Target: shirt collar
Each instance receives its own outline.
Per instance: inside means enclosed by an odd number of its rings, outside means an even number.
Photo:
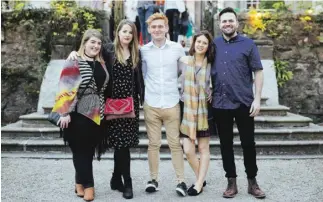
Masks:
[[[147,45],[148,47],[153,48],[151,47],[159,48],[159,47],[156,46],[153,42],[154,41],[150,41]],[[163,49],[167,44],[169,47],[170,43],[170,39],[169,41],[166,37],[166,41],[164,45],[160,47],[160,49]]]
[[[222,34],[222,37],[224,41],[224,42],[228,43],[226,42],[234,42],[240,40],[241,38],[239,33],[236,33],[238,34],[234,37],[228,40],[226,40],[223,36]]]

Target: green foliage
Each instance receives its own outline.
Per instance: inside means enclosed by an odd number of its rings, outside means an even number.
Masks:
[[[272,7],[277,11],[275,12],[284,12],[289,10],[290,9],[288,5],[286,5],[284,1],[279,1],[274,3],[273,3]]]
[[[317,18],[321,19],[321,15],[315,16],[311,15],[307,10],[299,14],[295,14],[290,10],[289,5],[287,5],[282,1],[270,2],[265,1],[261,4],[263,8],[267,8],[271,5],[274,10],[266,11],[262,11],[254,9],[250,9],[248,13],[248,19],[246,23],[243,28],[243,32],[251,37],[255,36],[259,32],[263,32],[267,37],[271,37],[287,44],[301,45],[305,45],[311,47],[319,45],[321,39],[320,32],[322,32],[322,21],[315,19]]]
[[[284,1],[260,1],[260,6],[259,4],[260,9],[271,9],[275,8],[272,6],[276,3],[284,3]]]
[[[16,32],[23,32],[20,34],[30,35],[37,40],[32,42],[37,46],[40,51],[39,54],[41,58],[48,62],[50,59],[50,48],[48,44],[49,37],[48,34],[49,26],[48,21],[51,15],[51,10],[35,9],[24,9],[20,10],[14,10],[11,12],[1,13],[3,24],[2,22],[3,29],[12,31],[16,30]]]
[[[257,30],[265,31],[265,26],[262,19],[262,13],[258,13],[256,9],[252,8],[251,7],[248,13],[248,23],[244,26],[243,31],[245,33],[249,35],[251,35],[255,34]]]
[[[92,28],[100,29],[102,20],[105,17],[104,12],[82,7],[77,7],[75,1],[51,1],[51,9],[26,9],[26,1],[15,1],[11,6],[13,10],[9,12],[1,12],[2,22],[2,29],[4,30],[6,47],[11,47],[9,43],[21,42],[21,44],[17,44],[19,51],[15,54],[11,55],[2,55],[3,58],[1,66],[2,78],[6,86],[14,92],[18,88],[23,88],[26,94],[36,99],[38,98],[39,90],[46,67],[51,58],[51,53],[53,49],[54,45],[71,45],[74,50],[78,48],[76,44],[80,43],[81,37],[85,30]],[[14,34],[14,36],[5,36],[9,34]],[[15,35],[19,37],[16,42]],[[13,51],[8,51],[9,54]],[[19,58],[14,59],[19,56]]]
[[[72,42],[76,43],[79,42],[82,35],[87,29],[97,29],[101,31],[100,26],[100,22],[104,16],[104,13],[90,8],[84,7],[78,7],[75,1],[63,0],[51,0],[51,6],[53,13],[50,23],[52,31],[51,31],[54,38],[54,41],[62,38],[66,38],[66,41]]]
[[[275,59],[277,60],[274,61],[274,65],[276,73],[277,83],[279,87],[282,87],[285,83],[293,78],[293,72],[288,70],[289,63],[287,61],[283,61]]]

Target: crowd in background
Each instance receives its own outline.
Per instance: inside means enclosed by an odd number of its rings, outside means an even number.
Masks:
[[[114,16],[118,15],[116,11],[120,10],[122,6],[123,12],[121,18],[125,18],[130,20],[135,23],[138,31],[138,36],[140,45],[147,44],[151,39],[151,37],[147,30],[147,25],[146,21],[152,14],[157,13],[164,13],[168,17],[169,21],[168,25],[169,27],[169,31],[166,36],[169,40],[181,43],[183,47],[188,47],[189,42],[192,37],[194,31],[193,30],[192,21],[190,18],[189,13],[184,0],[180,0],[176,1],[172,0],[142,1],[134,0],[114,1],[112,0],[108,3],[112,9],[112,16],[110,22],[111,33],[110,34],[112,39],[113,39],[115,27],[115,20]]]

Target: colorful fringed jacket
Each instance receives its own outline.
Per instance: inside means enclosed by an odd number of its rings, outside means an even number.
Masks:
[[[54,106],[52,111],[57,112],[62,116],[66,115],[74,111],[83,115],[87,117],[99,125],[104,116],[103,114],[105,101],[104,96],[104,92],[106,88],[109,78],[107,70],[105,64],[101,64],[106,74],[106,78],[102,87],[98,93],[96,83],[93,76],[93,71],[90,65],[86,61],[79,57],[78,60],[74,61],[68,60],[66,61],[60,76],[58,93],[57,93]],[[79,96],[83,93],[82,97]]]

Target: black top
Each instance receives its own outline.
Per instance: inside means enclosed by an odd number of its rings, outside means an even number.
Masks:
[[[100,91],[103,85],[106,78],[106,75],[104,70],[100,62],[99,61],[95,61],[95,67],[94,65],[94,61],[87,61],[89,65],[90,65],[92,69],[94,74],[94,78],[97,88],[98,92]]]

